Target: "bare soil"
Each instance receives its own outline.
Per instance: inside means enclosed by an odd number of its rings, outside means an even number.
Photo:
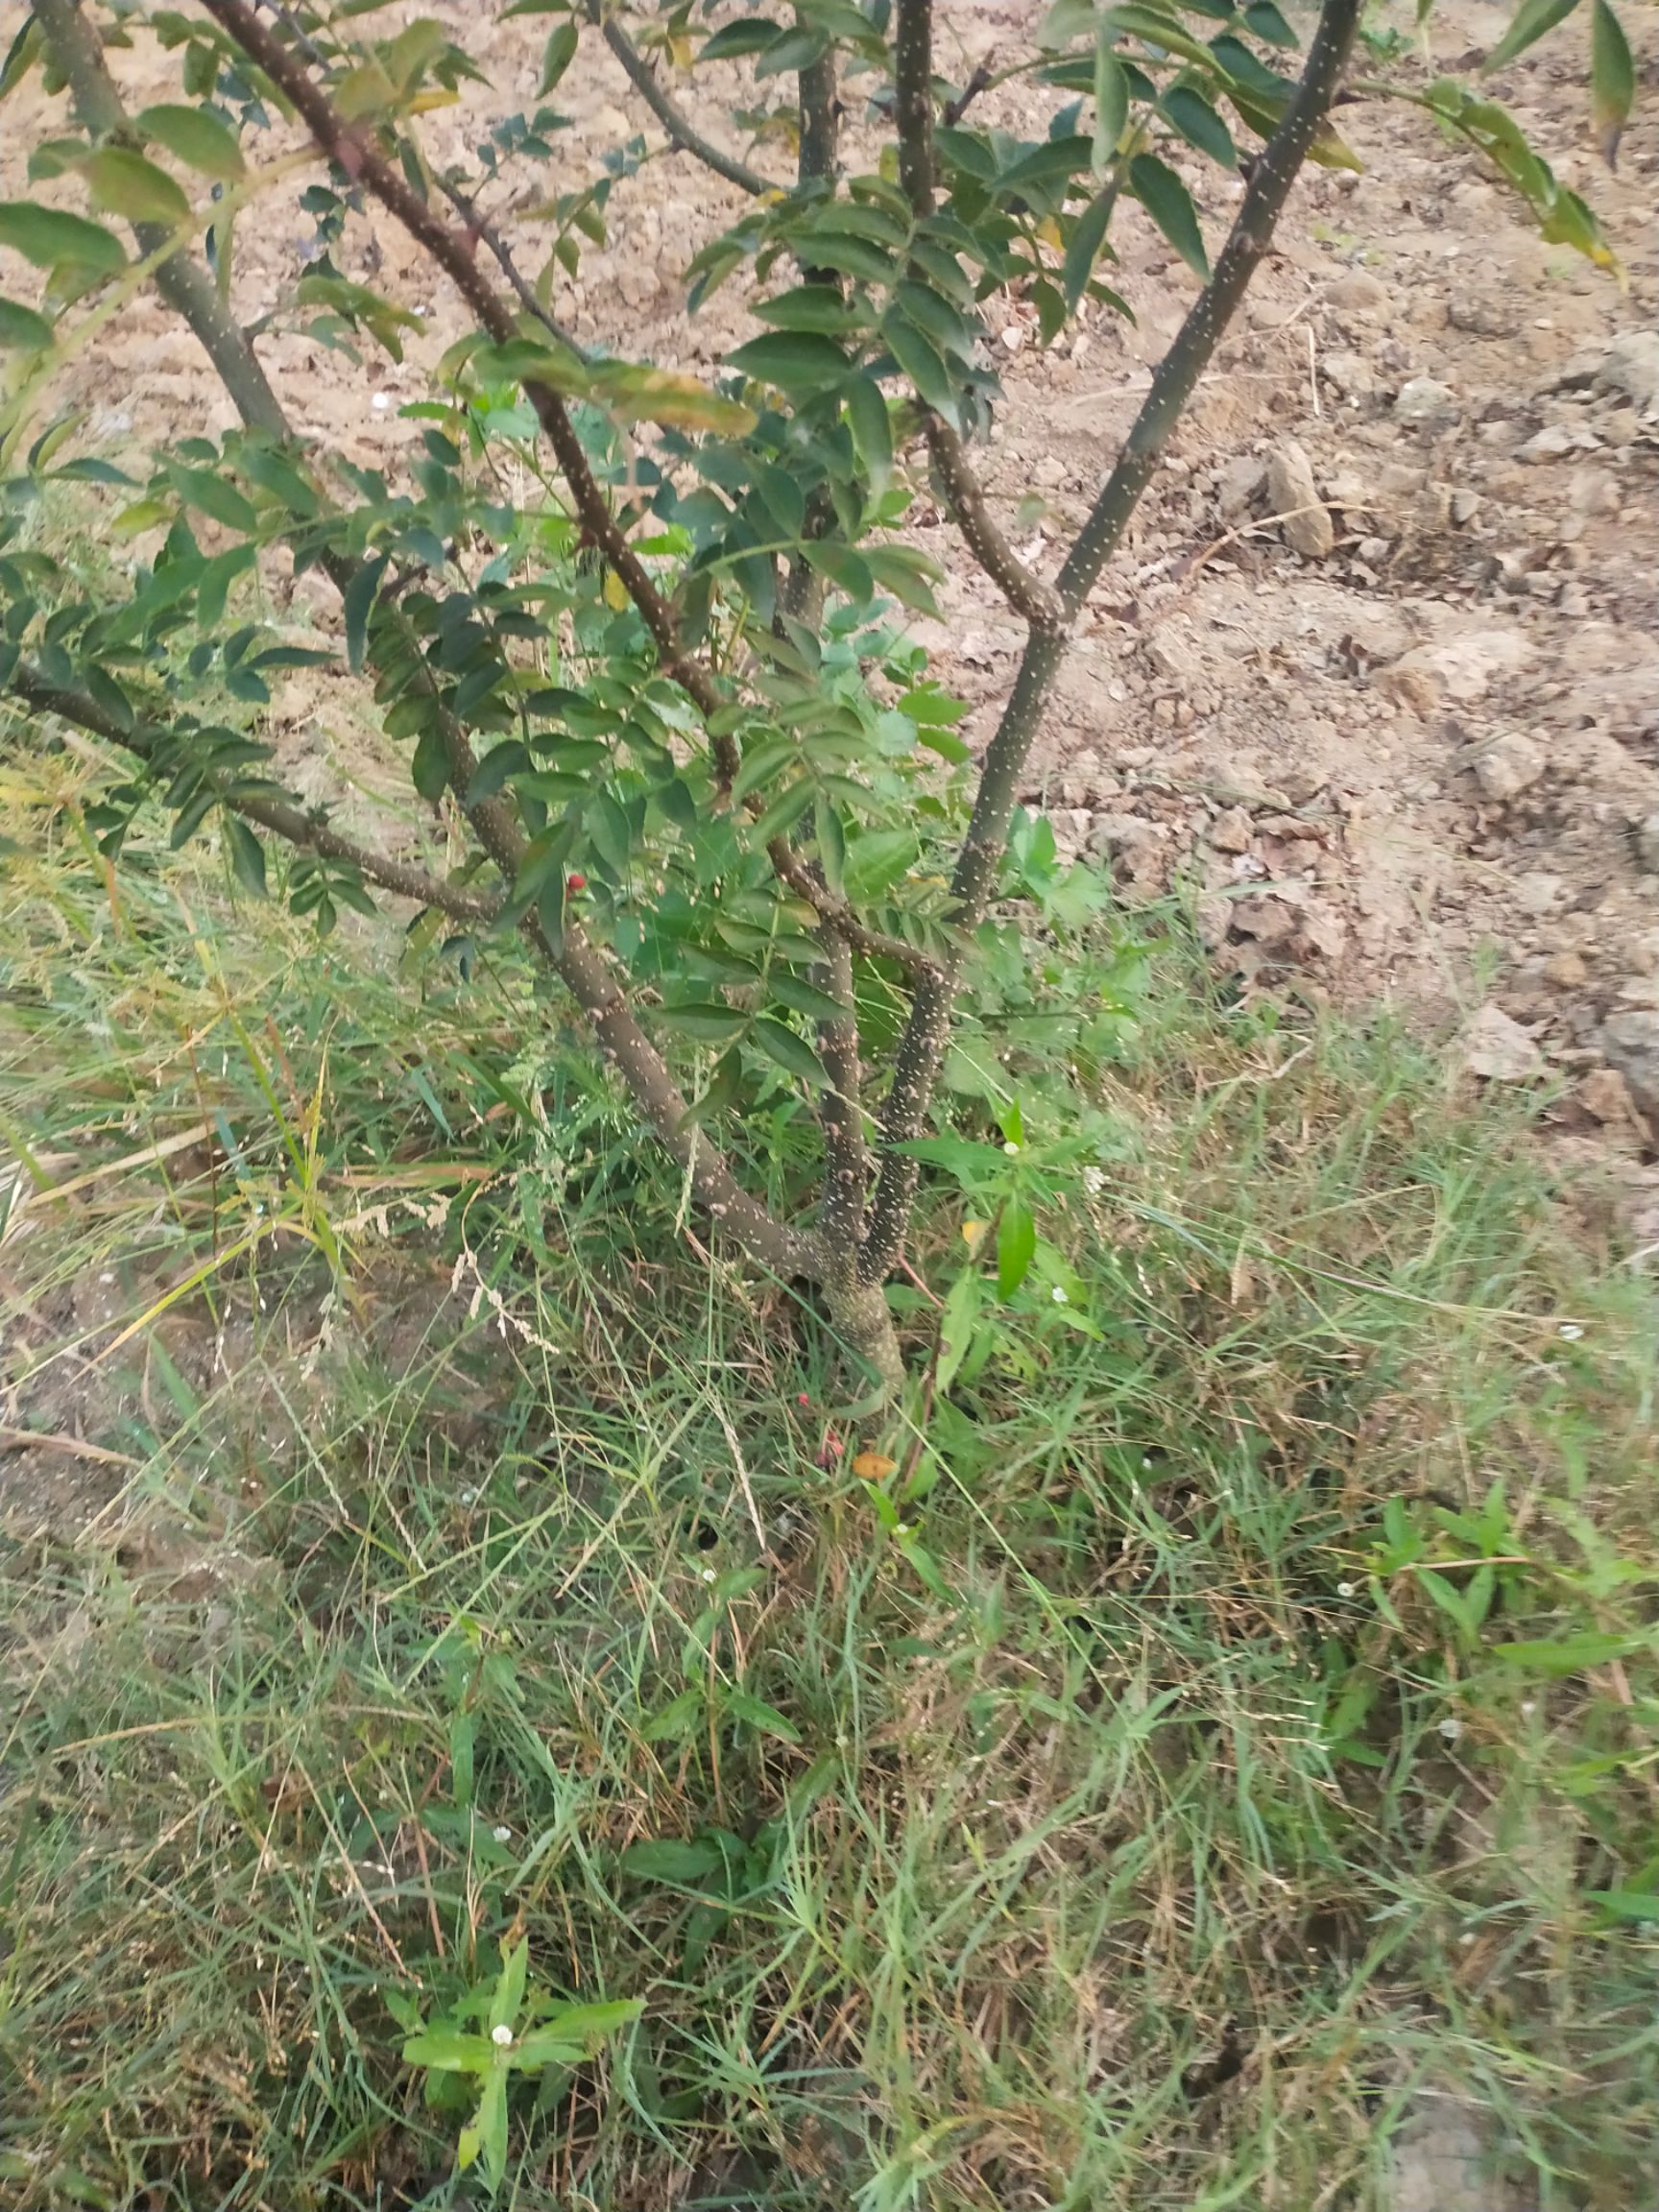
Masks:
[[[1468,1046],[1474,1070],[1503,1080],[1553,1069],[1573,1085],[1560,1122],[1640,1161],[1659,1112],[1659,337],[1653,330],[1659,103],[1651,96],[1653,24],[1629,11],[1648,87],[1612,174],[1592,147],[1577,18],[1494,82],[1560,177],[1590,197],[1628,271],[1627,288],[1536,235],[1522,205],[1414,108],[1367,101],[1340,117],[1365,172],[1309,172],[1281,228],[1279,252],[1204,383],[1168,464],[1085,617],[1031,784],[1068,847],[1106,856],[1131,901],[1189,882],[1217,963],[1244,979],[1366,1002],[1391,998],[1441,1025],[1490,1000]],[[1117,236],[1133,325],[1102,310],[1047,353],[1021,304],[990,329],[1007,391],[982,469],[1004,518],[1040,561],[1080,518],[1196,285],[1134,206]],[[584,341],[708,373],[749,329],[734,287],[688,316],[681,273],[694,249],[739,210],[742,197],[686,156],[662,155],[613,192],[609,243],[554,284],[553,307]],[[464,325],[457,301],[395,227],[367,215],[349,223],[341,266],[424,314],[403,363],[352,358],[280,327],[258,342],[301,425],[356,462],[390,467],[418,432],[396,410],[422,394],[428,366]],[[233,419],[189,336],[151,299],[80,374],[92,437],[127,448]],[[988,733],[1011,681],[1020,630],[924,497],[910,527],[947,567],[944,626],[923,625],[940,672],[974,702],[970,735]],[[487,204],[528,274],[546,251],[523,205],[584,177],[637,130],[661,142],[609,54],[591,38],[557,95],[568,122],[556,170]],[[378,812],[399,785],[342,684],[302,676],[277,698],[271,726],[301,784]],[[480,22],[472,5],[424,3],[468,38],[492,82],[421,124],[434,161],[468,163],[489,122],[535,105],[541,19]],[[239,235],[235,301],[245,322],[282,314],[309,244],[307,219],[276,199]],[[950,0],[941,65],[961,79],[1030,30],[1043,0]],[[1473,68],[1509,12],[1458,0],[1433,16],[1434,67]],[[20,193],[29,148],[60,125],[35,81],[8,106],[0,190]],[[699,124],[730,145],[736,72],[717,68],[678,88]],[[1040,132],[1054,97],[1024,80],[983,98],[981,121]],[[118,60],[134,100],[162,93],[168,59],[144,39]],[[1216,234],[1242,187],[1194,159],[1187,176]],[[298,587],[307,620],[336,619],[318,580]],[[786,177],[788,150],[761,145],[753,158]],[[1330,523],[1306,522],[1309,486]]]

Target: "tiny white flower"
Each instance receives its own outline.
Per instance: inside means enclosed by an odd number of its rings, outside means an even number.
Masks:
[[[1450,1716],[1438,1721],[1437,1728],[1442,1738],[1449,1743],[1457,1742],[1463,1731],[1463,1725],[1460,1719]]]
[[[478,1493],[474,1488],[468,1487],[462,1489],[459,1493],[459,1502],[465,1505],[469,1505],[475,1503]]]
[[[1581,1338],[1585,1333],[1582,1326],[1575,1323],[1565,1323],[1560,1325],[1558,1334],[1563,1340],[1575,1341]]]
[[[902,1539],[908,1536],[913,1532],[909,1524],[900,1522],[895,1525],[895,1534]]]
[[[1151,1470],[1153,1463],[1149,1455],[1143,1455],[1141,1462],[1142,1468],[1145,1470]]]
[[[493,1839],[497,1843],[505,1844],[511,1839],[513,1832],[509,1824],[501,1823],[494,1826],[492,1832]]]
[[[1459,1937],[1459,1943],[1461,1947],[1470,1947],[1476,1942],[1474,1932],[1465,1932]]]
[[[1063,1305],[1069,1303],[1069,1294],[1063,1286],[1056,1285],[1051,1289],[1050,1296],[1053,1303]]]
[[[511,2046],[514,2040],[512,2028],[503,2023],[495,2026],[492,2032],[492,2040],[499,2048],[504,2049]]]
[[[701,1578],[706,1583],[714,1583],[717,1578],[716,1571],[709,1567],[705,1567],[701,1572]]]
[[[1002,1149],[1007,1156],[1015,1156],[1020,1152],[1021,1148],[1020,1144],[1011,1139],[1004,1142]]]
[[[1523,1717],[1530,1719],[1537,1713],[1537,1701],[1529,1698],[1522,1701],[1520,1707],[1520,1711]]]
[[[1336,1594],[1342,1599],[1350,1599],[1356,1595],[1356,1585],[1350,1581],[1341,1581],[1336,1586]]]
[[[376,392],[372,397],[372,407],[378,412],[384,412],[390,409],[393,402],[390,395],[384,392]]]

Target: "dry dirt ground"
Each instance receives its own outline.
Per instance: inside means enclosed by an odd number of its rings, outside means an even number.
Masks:
[[[1219,965],[1358,1003],[1387,997],[1442,1024],[1486,1001],[1466,1041],[1475,1072],[1505,1080],[1551,1070],[1569,1082],[1557,1127],[1609,1144],[1638,1178],[1659,1117],[1659,345],[1653,325],[1659,128],[1649,12],[1628,10],[1647,89],[1613,175],[1591,147],[1577,17],[1494,84],[1561,177],[1590,196],[1628,270],[1628,290],[1535,234],[1519,204],[1411,108],[1367,102],[1341,118],[1366,172],[1309,172],[1281,229],[1279,252],[1200,391],[1174,453],[1088,613],[1033,774],[1064,844],[1106,856],[1131,900],[1190,881]],[[1134,326],[1103,311],[1046,354],[1022,306],[991,328],[1008,391],[983,471],[1005,518],[1039,559],[1082,514],[1193,290],[1193,280],[1133,206],[1118,233]],[[554,307],[586,342],[709,373],[748,330],[733,287],[689,317],[681,274],[691,251],[736,212],[742,198],[687,156],[664,155],[615,190],[608,244],[555,285]],[[352,359],[280,328],[259,345],[300,423],[363,463],[391,463],[418,430],[397,415],[461,322],[456,301],[389,223],[353,218],[339,261],[426,316],[403,365]],[[93,438],[116,448],[231,420],[190,338],[150,301],[82,376]],[[913,534],[947,565],[946,625],[926,637],[941,673],[975,703],[970,733],[988,732],[1011,679],[1019,630],[924,499]],[[515,205],[585,177],[635,130],[661,138],[596,38],[563,82],[559,170],[488,204],[530,272],[546,249]],[[468,162],[487,122],[533,105],[542,23],[448,0],[377,15],[434,13],[461,31],[492,80],[421,126],[436,162]],[[277,701],[271,727],[301,781],[352,804],[397,787],[397,764],[374,756],[342,688],[301,678]],[[240,237],[235,298],[244,320],[280,314],[303,264],[308,222],[277,202]],[[1031,30],[1042,0],[945,0],[941,66],[961,80]],[[1435,66],[1468,68],[1496,40],[1508,11],[1455,0],[1432,18]],[[0,191],[20,192],[29,147],[60,125],[35,81],[7,107]],[[1041,132],[1053,96],[1024,81],[984,98],[981,121]],[[685,95],[698,122],[731,145],[734,69]],[[1195,159],[1188,171],[1215,236],[1240,186]],[[119,60],[134,98],[162,94],[167,59],[146,41]],[[761,147],[755,158],[785,176],[787,152]]]

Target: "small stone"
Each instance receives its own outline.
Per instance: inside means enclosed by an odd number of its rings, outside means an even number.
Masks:
[[[1546,915],[1556,905],[1562,891],[1562,878],[1558,876],[1539,871],[1526,873],[1516,879],[1513,893],[1515,905],[1524,913],[1536,917]]]
[[[1389,288],[1373,275],[1363,271],[1355,271],[1334,281],[1330,287],[1328,298],[1333,305],[1351,312],[1375,312],[1388,305],[1390,298]]]
[[[1226,942],[1232,924],[1235,902],[1224,895],[1213,894],[1201,898],[1196,902],[1195,920],[1201,945],[1208,950],[1214,951]]]
[[[1533,648],[1518,628],[1473,631],[1404,652],[1391,665],[1377,672],[1378,686],[1419,712],[1433,705],[1442,694],[1460,704],[1472,704],[1484,696],[1495,679],[1520,673],[1532,660]]]
[[[1502,293],[1481,293],[1466,287],[1454,289],[1447,298],[1446,316],[1451,326],[1475,335],[1497,338],[1513,336],[1518,326],[1516,312],[1509,301]]]
[[[1459,1056],[1462,1067],[1468,1072],[1483,1079],[1512,1083],[1526,1081],[1545,1071],[1544,1059],[1527,1031],[1496,1004],[1488,1003],[1478,1011],[1464,1026],[1459,1039]]]
[[[1456,421],[1461,411],[1460,404],[1452,390],[1444,384],[1429,377],[1415,377],[1403,386],[1394,403],[1393,413],[1397,420],[1411,426],[1442,429]]]
[[[1624,333],[1611,343],[1593,379],[1597,390],[1619,392],[1645,415],[1659,414],[1659,331],[1644,329]]]
[[[1659,874],[1659,808],[1641,821],[1636,832],[1637,851],[1642,867],[1648,873]]]
[[[1577,1103],[1597,1120],[1604,1124],[1618,1125],[1634,1121],[1636,1109],[1630,1089],[1623,1076],[1613,1068],[1601,1067],[1592,1070],[1582,1079],[1575,1094]]]
[[[1608,470],[1592,467],[1579,467],[1573,470],[1568,481],[1568,503],[1575,512],[1586,516],[1612,516],[1619,512],[1621,502],[1618,485]]]
[[[1295,550],[1310,559],[1321,559],[1330,554],[1334,542],[1334,528],[1316,486],[1309,457],[1302,446],[1292,441],[1276,451],[1267,466],[1267,495],[1272,513],[1282,517],[1281,528],[1285,541]]]
[[[1341,397],[1357,402],[1371,397],[1377,387],[1376,373],[1364,356],[1354,352],[1338,351],[1321,355],[1318,365],[1320,376]]]
[[[1475,763],[1475,778],[1484,796],[1498,803],[1509,803],[1542,778],[1547,764],[1545,754],[1535,742],[1518,732],[1500,735]]]
[[[1457,527],[1467,526],[1479,511],[1482,502],[1480,493],[1467,489],[1455,489],[1452,493],[1448,510],[1451,522]]]
[[[1545,962],[1544,978],[1554,988],[1565,991],[1580,991],[1589,983],[1590,970],[1582,955],[1576,951],[1569,950],[1554,953]]]
[[[1094,818],[1091,809],[1081,806],[1060,808],[1049,816],[1058,856],[1067,861],[1073,859],[1086,848]]]
[[[1647,1114],[1659,1114],[1659,1010],[1639,1009],[1611,1015],[1601,1025],[1599,1041],[1609,1064],[1625,1081],[1638,1107]]]
[[[1237,805],[1222,811],[1210,826],[1207,838],[1215,851],[1225,854],[1242,854],[1250,849],[1255,826],[1247,808]]]
[[[1560,458],[1577,449],[1578,441],[1573,431],[1561,424],[1551,424],[1542,429],[1516,448],[1514,459],[1526,462],[1541,462]]]
[[[1238,900],[1234,904],[1233,925],[1235,932],[1263,945],[1283,945],[1296,933],[1300,919],[1298,911],[1285,902],[1267,894]]]
[[[1266,484],[1266,465],[1258,457],[1250,455],[1235,455],[1221,469],[1217,492],[1217,504],[1223,519],[1234,519],[1247,512]]]
[[[1167,834],[1164,828],[1139,816],[1102,811],[1094,815],[1087,842],[1089,853],[1113,856],[1162,839]]]
[[[1279,778],[1279,787],[1289,805],[1302,806],[1310,805],[1325,787],[1327,778],[1323,772],[1311,766],[1293,766],[1286,767]]]

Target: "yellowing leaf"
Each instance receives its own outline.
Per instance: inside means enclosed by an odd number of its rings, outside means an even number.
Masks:
[[[334,105],[347,121],[362,120],[389,109],[397,99],[397,89],[384,64],[375,57],[349,71],[334,88]]]
[[[694,376],[625,363],[599,364],[587,383],[592,398],[625,421],[645,420],[675,427],[705,430],[740,438],[754,428],[757,418],[750,408],[714,393]]]
[[[607,568],[603,585],[603,594],[606,604],[615,612],[624,612],[630,604],[629,595],[623,582],[614,570]]]
[[[896,1471],[897,1462],[878,1453],[866,1451],[858,1454],[854,1457],[852,1464],[854,1474],[863,1480],[874,1482],[882,1480]]]

